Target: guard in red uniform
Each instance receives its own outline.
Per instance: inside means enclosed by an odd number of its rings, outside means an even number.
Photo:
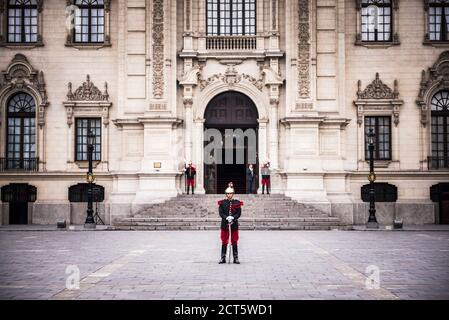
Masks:
[[[234,193],[234,189],[228,187],[225,192],[226,194],[226,199],[218,201],[219,209],[219,214],[222,219],[221,224],[221,238],[222,244],[221,257],[220,264],[226,263],[226,254],[228,245],[229,237],[229,228],[231,231],[231,240],[233,256],[235,264],[239,264],[237,243],[239,238],[238,227],[238,220],[241,215],[241,207],[243,206],[243,202],[233,199]]]
[[[268,161],[264,163],[261,170],[262,176],[262,193],[263,195],[266,187],[267,194],[270,194],[270,186],[271,188],[270,179],[270,164]]]
[[[185,168],[186,181],[187,185],[187,194],[189,194],[189,190],[191,186],[192,189],[192,194],[194,194],[194,190],[195,180],[196,170],[191,161],[190,161],[188,165],[189,166]]]

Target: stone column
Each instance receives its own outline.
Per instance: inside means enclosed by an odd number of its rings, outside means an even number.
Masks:
[[[194,149],[195,155],[193,161],[195,164],[197,169],[196,182],[196,188],[195,192],[199,194],[205,194],[204,183],[204,167],[203,163],[204,143],[204,124],[205,118],[198,118],[194,120],[195,126],[195,140]]]
[[[193,99],[191,98],[184,98],[183,101],[185,109],[185,130],[184,134],[185,148],[185,157],[188,162],[192,159],[192,140],[193,118],[193,113],[192,109]]]
[[[278,108],[279,98],[270,98],[270,123],[269,121],[270,129],[270,165],[272,169],[278,169],[278,155],[279,137],[278,122],[279,124]]]

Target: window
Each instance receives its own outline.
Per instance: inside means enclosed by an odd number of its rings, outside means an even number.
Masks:
[[[448,41],[449,11],[449,0],[429,0],[428,15],[428,36],[430,41]]]
[[[440,91],[434,95],[431,101],[431,143],[432,143],[430,164],[432,168],[449,168],[449,91]]]
[[[378,117],[367,116],[365,119],[365,137],[367,137],[371,129],[373,129],[374,136],[374,160],[391,160],[391,117]],[[367,138],[365,138],[365,159],[369,161],[369,143]]]
[[[101,118],[77,118],[76,121],[75,149],[75,161],[88,161],[87,146],[87,136],[89,131],[91,130],[95,137],[94,143],[94,147],[92,156],[92,160],[97,161],[101,161]]]
[[[38,11],[37,0],[8,0],[8,11],[7,26],[8,34],[7,38],[9,43],[36,43],[38,40]]]
[[[75,19],[74,42],[77,43],[100,43],[104,42],[105,28],[105,15],[104,0],[75,0],[75,5],[79,8],[75,12]]]
[[[214,36],[250,35],[255,35],[256,31],[256,0],[207,0],[207,35]]]
[[[6,165],[8,169],[20,169],[35,170],[36,162],[36,139],[35,116],[36,108],[34,98],[26,93],[21,92],[10,98],[7,107],[7,122]]]
[[[361,33],[362,41],[373,41],[377,42],[386,41],[391,41],[392,27],[392,9],[390,0],[362,0],[361,5]]]

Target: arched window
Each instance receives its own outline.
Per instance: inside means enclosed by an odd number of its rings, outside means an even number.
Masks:
[[[449,168],[449,91],[440,91],[433,96],[431,102],[431,127],[432,155],[430,163],[432,168]]]
[[[100,43],[104,42],[105,24],[105,11],[104,0],[76,0],[75,5],[80,9],[75,11],[75,29],[73,34],[75,43]]]
[[[36,105],[33,97],[26,93],[21,92],[16,94],[9,99],[7,106],[7,111],[6,160],[7,169],[37,170],[36,147],[36,134],[35,119]]]
[[[391,0],[361,0],[361,33],[362,41],[385,42],[391,41],[392,27],[392,11]]]
[[[13,43],[30,43],[37,42],[38,38],[38,15],[37,0],[8,0],[8,17],[7,22],[8,38],[8,42]]]
[[[428,14],[429,32],[429,41],[448,41],[449,17],[449,0],[429,0]]]
[[[207,35],[214,36],[251,35],[255,35],[256,31],[256,0],[207,0]]]

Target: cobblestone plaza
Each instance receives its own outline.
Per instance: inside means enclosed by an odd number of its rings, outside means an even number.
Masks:
[[[403,299],[449,299],[449,231],[241,231],[240,265],[228,264],[219,266],[219,234],[215,231],[97,231],[93,232],[61,231],[0,231],[0,299],[185,299],[189,300],[208,299],[228,299],[231,292],[233,299]],[[79,271],[79,290],[77,287],[77,271]],[[376,287],[377,270],[379,283]]]

